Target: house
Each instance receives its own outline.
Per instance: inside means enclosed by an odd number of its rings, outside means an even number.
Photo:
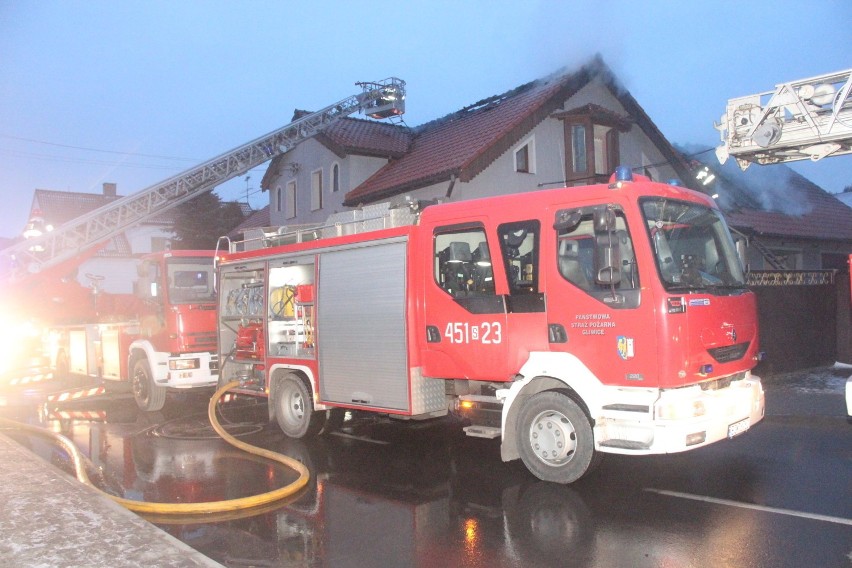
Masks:
[[[562,71],[477,102],[458,111],[414,128],[352,118],[339,119],[316,136],[271,160],[260,186],[270,192],[269,225],[274,226],[320,223],[334,213],[360,206],[401,199],[404,195],[413,199],[455,201],[569,185],[583,185],[607,180],[618,164],[630,164],[635,170],[656,180],[680,179],[687,183],[691,173],[681,155],[671,146],[634,98],[623,88],[599,56],[575,71]]]
[[[112,293],[133,293],[133,282],[137,279],[136,260],[141,254],[164,250],[170,247],[174,217],[169,211],[155,217],[112,238],[93,256],[87,260],[78,268],[76,278],[81,285],[89,287],[96,283],[99,289]],[[50,230],[120,198],[115,183],[104,183],[101,194],[35,189],[30,212],[30,220],[24,233]]]

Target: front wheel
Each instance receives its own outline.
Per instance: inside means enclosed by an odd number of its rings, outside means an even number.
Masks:
[[[532,396],[522,403],[518,416],[517,443],[522,461],[531,472],[541,480],[565,484],[575,482],[588,471],[595,457],[593,434],[591,424],[585,413],[575,401],[565,394],[553,391],[545,391]]]
[[[131,385],[134,398],[139,408],[144,411],[158,411],[162,409],[165,403],[166,391],[166,387],[155,384],[148,361],[144,358],[140,358],[134,362],[131,374]]]
[[[298,375],[289,373],[281,379],[275,392],[273,402],[275,406],[275,416],[281,430],[289,437],[298,439],[313,436],[320,432],[325,423],[325,412],[315,412],[311,395],[307,387]]]

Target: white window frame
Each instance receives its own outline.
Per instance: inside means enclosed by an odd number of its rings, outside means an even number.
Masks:
[[[315,211],[323,209],[323,172],[322,168],[311,171],[311,210]]]
[[[296,197],[297,187],[296,180],[294,179],[287,182],[285,192],[285,198],[286,202],[285,207],[285,218],[291,219],[296,217]]]
[[[535,174],[536,170],[535,136],[531,136],[518,145],[512,154],[513,160],[513,168],[515,172]],[[518,153],[522,151],[526,146],[527,150],[527,170],[518,170]]]
[[[341,170],[339,162],[333,162],[331,168],[331,172],[330,176],[331,178],[331,192],[339,192],[341,184],[340,183],[340,172]]]

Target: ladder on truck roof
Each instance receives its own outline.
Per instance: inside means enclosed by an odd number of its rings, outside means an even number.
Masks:
[[[34,274],[72,258],[104,241],[153,216],[159,214],[202,194],[293,148],[302,141],[313,136],[337,120],[359,111],[374,119],[392,118],[404,114],[405,82],[395,77],[376,82],[359,82],[362,92],[343,99],[318,111],[306,115],[276,130],[166,180],[76,218],[53,230],[0,251],[0,279],[15,279],[28,274]]]
[[[828,156],[852,153],[852,69],[809,78],[778,84],[775,90],[737,98],[730,99],[720,123],[713,126],[720,131],[722,143],[716,150],[717,159],[722,163],[733,156],[744,171],[751,163],[768,164],[808,159],[816,161]]]

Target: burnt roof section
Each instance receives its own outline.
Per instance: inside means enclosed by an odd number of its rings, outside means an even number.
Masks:
[[[578,70],[570,73],[562,71],[545,78],[530,82],[498,95],[481,100],[456,112],[417,127],[409,149],[403,157],[391,161],[363,183],[346,194],[344,205],[351,206],[380,200],[408,191],[455,178],[463,182],[471,180],[555,111],[561,111],[564,102],[595,78],[599,78],[624,107],[628,114],[670,162],[683,180],[689,183],[688,169],[685,163],[635,100],[618,82],[599,55]]]

